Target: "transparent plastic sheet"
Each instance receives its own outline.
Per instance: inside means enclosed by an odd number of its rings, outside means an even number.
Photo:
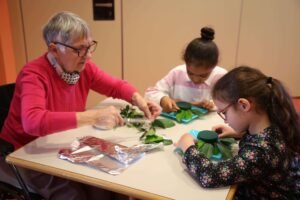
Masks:
[[[146,152],[152,150],[152,149],[163,148],[163,143],[151,144],[138,144],[131,147],[128,147],[105,140],[91,136],[87,136],[76,140],[72,143],[70,148],[66,149],[61,149],[59,152],[59,158],[75,163],[86,164],[101,170],[110,174],[115,175],[119,174],[124,171],[127,167],[135,162],[144,156]]]

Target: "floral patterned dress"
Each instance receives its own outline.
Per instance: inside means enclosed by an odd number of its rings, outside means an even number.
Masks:
[[[269,127],[259,134],[252,134],[246,133],[240,141],[238,155],[229,160],[217,162],[213,162],[207,158],[197,150],[195,146],[192,146],[188,148],[183,157],[183,161],[187,167],[191,175],[196,178],[202,187],[211,188],[226,186],[237,184],[238,188],[234,199],[300,199],[299,190],[299,179],[300,173],[299,169],[300,163],[299,155],[298,155],[291,159],[287,156],[286,146],[283,137],[283,135],[278,128],[273,127]]]

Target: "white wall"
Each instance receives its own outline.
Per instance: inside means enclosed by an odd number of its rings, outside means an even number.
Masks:
[[[265,73],[281,80],[290,91],[293,96],[300,96],[300,86],[299,82],[300,66],[300,13],[300,0],[252,0],[250,1],[244,0],[242,13],[241,17],[242,21],[240,29],[240,35],[237,59],[237,64],[247,64],[259,68]]]
[[[300,36],[300,0],[292,0],[186,0],[115,0],[115,21],[93,21],[92,10],[92,0],[53,0],[49,1],[33,0],[10,0],[9,4],[11,13],[16,61],[19,70],[26,61],[34,58],[45,52],[46,48],[42,39],[41,28],[51,15],[61,10],[68,10],[76,13],[89,23],[93,32],[94,39],[99,42],[98,49],[94,54],[93,59],[99,66],[112,75],[122,77],[135,85],[141,93],[148,87],[164,76],[170,69],[179,64],[184,63],[181,59],[182,53],[187,43],[199,35],[201,27],[208,25],[212,26],[216,31],[215,40],[220,50],[220,60],[219,65],[229,69],[241,64],[246,64],[260,69],[271,76],[278,78],[287,86],[293,96],[300,96],[300,84],[297,83],[300,72]],[[105,98],[98,95],[93,94],[89,96],[88,107],[96,104],[99,100]]]
[[[229,69],[235,65],[236,55],[236,49],[238,45],[239,22],[240,18],[241,4],[241,0],[188,0],[184,1],[180,0],[125,0],[123,5],[124,31],[124,78],[134,83],[142,93],[148,86],[155,84],[155,82],[163,77],[169,70],[177,65],[184,63],[181,58],[186,45],[195,38],[200,37],[200,29],[204,26],[212,26],[215,30],[215,41],[219,47],[220,51],[220,58],[219,65]]]

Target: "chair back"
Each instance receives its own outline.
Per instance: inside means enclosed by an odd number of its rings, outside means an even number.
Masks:
[[[296,110],[300,115],[300,97],[293,97],[292,99]]]
[[[1,85],[0,88],[0,133],[4,123],[4,122],[8,114],[10,106],[11,100],[12,100],[15,88],[15,83],[11,83],[9,84]]]
[[[43,200],[43,197],[35,193],[31,193],[28,189],[26,184],[20,174],[17,168],[12,164],[8,165],[11,166],[14,173],[22,189],[20,189],[16,186],[11,185],[0,181],[0,199],[8,199],[7,196],[10,199],[14,199],[37,200]],[[8,115],[15,88],[15,83],[10,83],[12,84],[1,85],[0,88],[0,134],[6,118]],[[10,143],[4,140],[0,139],[0,157],[1,157],[5,158],[8,154],[14,151],[14,146]]]

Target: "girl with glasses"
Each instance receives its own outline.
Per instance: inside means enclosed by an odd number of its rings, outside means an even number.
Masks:
[[[274,78],[268,77],[258,70],[247,66],[241,66],[230,71],[217,82],[212,91],[212,96],[221,116],[228,125],[217,125],[212,129],[220,133],[219,137],[231,136],[240,138],[238,155],[231,159],[215,163],[203,156],[195,147],[193,139],[189,134],[184,134],[176,145],[184,151],[183,161],[190,172],[200,183],[204,188],[212,188],[221,187],[238,184],[237,190],[235,195],[235,199],[300,199],[300,125],[299,116],[295,109],[290,96],[280,81]]]

